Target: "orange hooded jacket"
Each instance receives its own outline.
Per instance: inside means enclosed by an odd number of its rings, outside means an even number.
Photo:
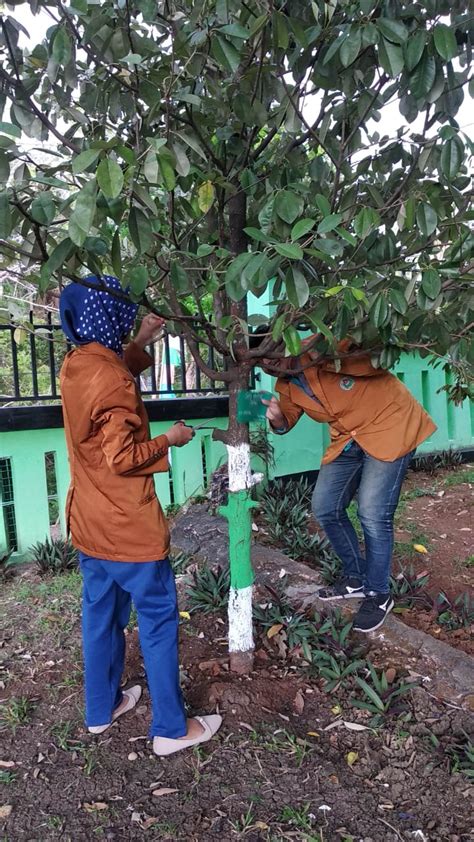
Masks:
[[[329,423],[331,441],[321,463],[326,464],[337,458],[352,438],[372,457],[385,461],[394,461],[413,450],[436,430],[436,425],[418,402],[396,376],[383,369],[376,369],[372,366],[369,353],[360,356],[343,358],[338,373],[334,361],[323,361],[304,369],[304,375],[311,390],[317,400],[312,398],[299,386],[282,377],[277,380],[276,389],[280,397],[280,407],[287,421],[288,431],[295,425],[303,413],[316,421]],[[303,353],[298,359],[298,367],[307,365],[313,359],[309,353]],[[344,340],[337,349],[342,353],[347,352],[352,344],[350,340]]]
[[[61,387],[65,432],[70,463],[71,481],[66,508],[67,527],[75,546],[89,556],[114,561],[143,562],[165,559],[169,550],[169,529],[154,488],[153,473],[168,470],[168,439],[164,434],[150,440],[148,417],[134,378],[153,363],[151,357],[132,342],[128,345],[123,360],[113,351],[95,342],[78,347],[67,354],[61,372]]]

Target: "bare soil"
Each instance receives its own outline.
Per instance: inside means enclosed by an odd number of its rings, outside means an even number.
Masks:
[[[80,579],[77,573],[42,581],[31,571],[2,587],[3,631],[1,645],[0,697],[3,704],[0,737],[0,839],[4,842],[90,842],[96,838],[118,842],[146,838],[210,842],[237,839],[265,842],[296,839],[311,842],[392,842],[417,839],[432,842],[467,842],[471,837],[472,780],[449,760],[451,749],[464,743],[474,729],[470,714],[437,702],[420,687],[407,697],[404,714],[387,717],[379,728],[370,727],[370,714],[351,705],[352,695],[342,689],[333,694],[323,693],[321,679],[285,657],[274,638],[258,637],[254,672],[243,678],[229,673],[224,615],[191,615],[181,626],[183,683],[190,712],[222,711],[225,722],[217,738],[205,746],[161,760],[153,756],[147,736],[150,703],[146,691],[138,708],[97,738],[83,730],[80,639]],[[127,683],[144,679],[136,627],[128,634]],[[376,664],[387,657],[375,651],[370,654]]]

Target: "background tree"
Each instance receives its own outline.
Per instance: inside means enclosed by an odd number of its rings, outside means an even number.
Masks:
[[[19,49],[20,23],[4,14],[0,31],[1,79],[6,122],[0,125],[0,247],[4,265],[18,256],[41,293],[69,278],[80,282],[86,271],[116,273],[144,305],[173,319],[169,328],[183,333],[201,370],[228,385],[230,400],[229,430],[220,435],[228,447],[231,488],[249,502],[248,426],[237,423],[237,393],[248,386],[250,372],[262,354],[278,362],[283,352],[297,354],[301,350],[300,327],[316,332],[315,353],[337,356],[336,343],[349,333],[373,353],[374,363],[390,368],[407,348],[448,360],[455,377],[452,395],[462,399],[468,386],[469,332],[473,323],[468,161],[473,148],[455,119],[469,84],[472,24],[466,1],[338,0],[121,0],[91,5],[85,0],[34,2],[30,9],[49,15],[52,23],[45,40],[31,49]],[[252,650],[249,611],[251,587],[231,598],[231,649]],[[374,124],[398,100],[401,127],[381,137]],[[248,348],[249,324],[271,320],[269,332],[259,350]],[[265,301],[261,316],[247,318],[246,298],[248,291]],[[21,146],[22,135],[48,143],[47,164],[34,148]],[[212,294],[212,317],[201,307],[202,296]],[[212,348],[215,364],[208,364],[205,349]]]

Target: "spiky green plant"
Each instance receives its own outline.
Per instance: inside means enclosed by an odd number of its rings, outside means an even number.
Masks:
[[[213,569],[206,565],[193,572],[191,584],[186,589],[189,604],[189,608],[190,612],[200,611],[204,613],[208,613],[224,609],[227,604],[230,584],[230,574],[228,568],[224,569],[219,566]]]
[[[58,538],[48,538],[43,542],[38,542],[30,548],[31,556],[41,575],[56,574],[60,574],[77,568],[78,562],[78,553],[69,540]]]

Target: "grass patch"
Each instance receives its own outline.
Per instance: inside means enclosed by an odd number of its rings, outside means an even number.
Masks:
[[[17,698],[13,698],[4,710],[1,720],[3,727],[10,728],[15,735],[17,727],[28,724],[31,720],[35,706],[34,702],[30,699],[23,696]]]

